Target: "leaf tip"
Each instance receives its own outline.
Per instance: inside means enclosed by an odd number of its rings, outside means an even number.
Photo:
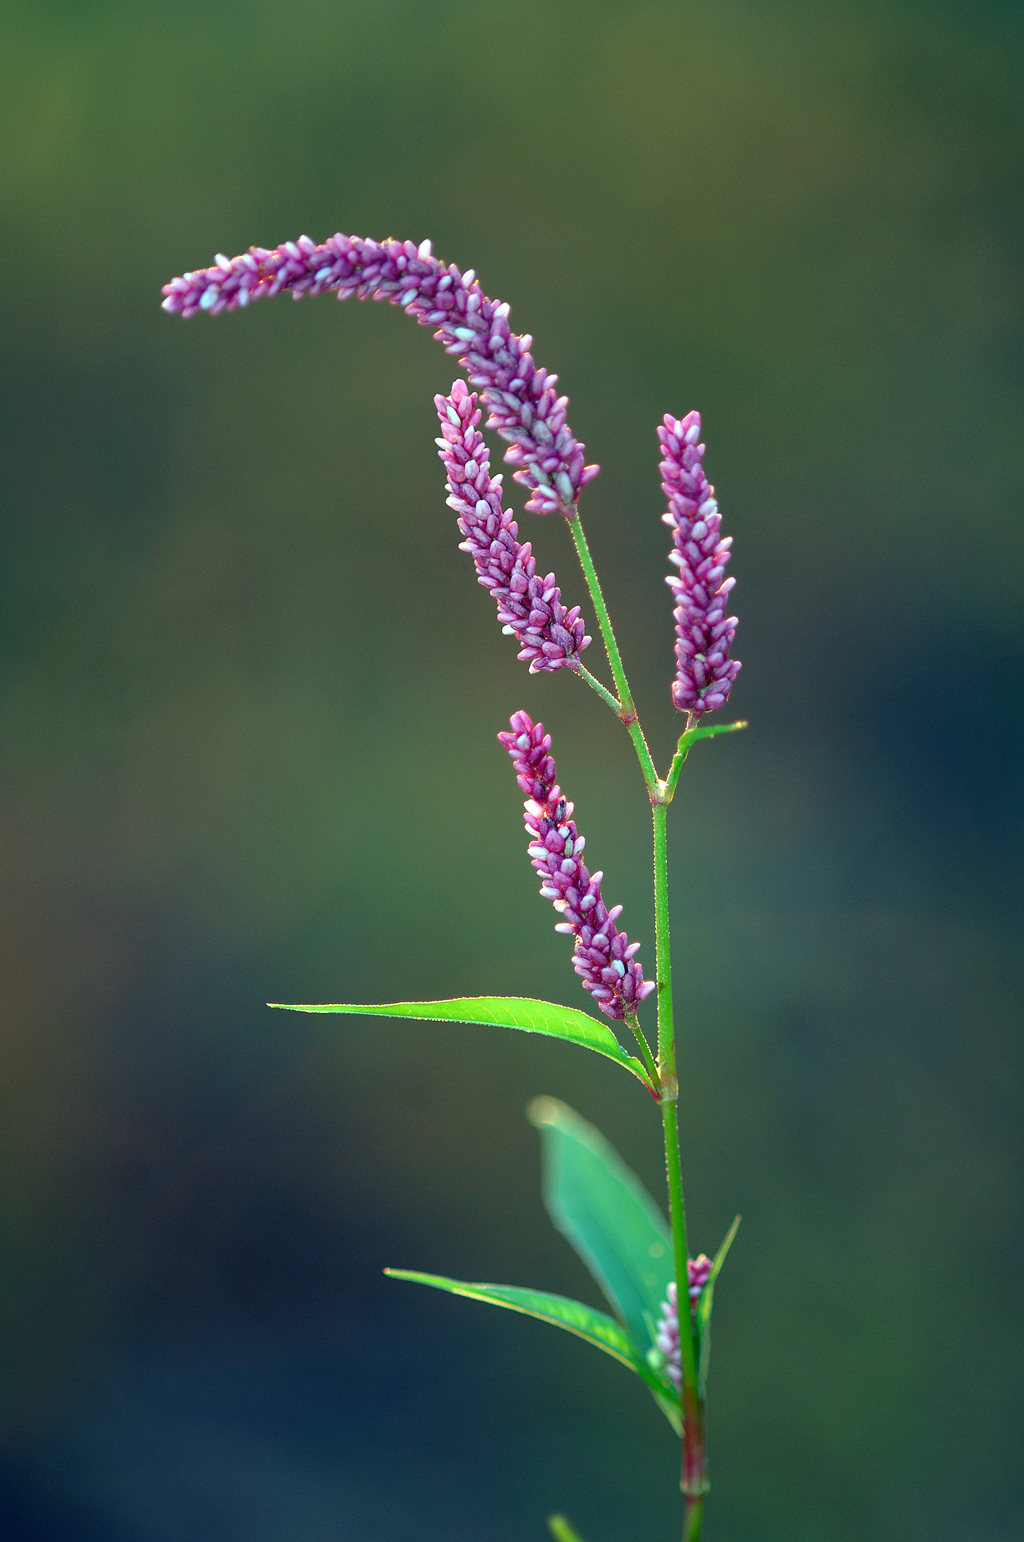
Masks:
[[[556,1542],[582,1542],[582,1540],[572,1527],[565,1516],[558,1514],[554,1514],[548,1517],[547,1524]]]
[[[531,1100],[526,1109],[526,1117],[537,1129],[557,1123],[562,1106],[558,1100],[546,1095],[541,1095]]]

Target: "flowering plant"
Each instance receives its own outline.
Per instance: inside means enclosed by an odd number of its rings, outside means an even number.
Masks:
[[[687,717],[666,777],[658,775],[640,723],[577,509],[581,490],[597,474],[565,420],[568,400],[531,357],[531,338],[510,331],[507,305],[486,298],[471,271],[439,263],[427,242],[372,241],[338,234],[320,246],[305,236],[271,251],[260,248],[175,279],[164,288],[164,309],[188,317],[203,309],[214,315],[287,290],[295,298],[332,290],[340,297],[388,299],[431,327],[469,377],[436,399],[448,498],[480,584],[491,592],[504,633],[514,636],[532,673],[570,669],[599,694],[626,728],[635,748],[653,812],[656,978],[645,980],[634,943],[617,926],[623,907],[604,903],[601,872],[588,870],[572,804],[559,787],[550,734],[519,710],[497,738],[510,755],[523,794],[529,856],[541,879],[540,892],[560,914],[555,929],[573,938],[573,967],[600,1012],[631,1034],[639,1059],[599,1017],[531,998],[485,997],[407,1003],[304,1005],[292,1010],[367,1014],[504,1026],[570,1041],[613,1060],[642,1083],[660,1110],[666,1155],[669,1220],[600,1134],[554,1098],[538,1098],[528,1112],[543,1141],[545,1202],[553,1221],[587,1264],[616,1316],[557,1295],[393,1269],[388,1274],[524,1313],[571,1332],[633,1370],[646,1384],[682,1444],[683,1542],[699,1542],[708,1483],[705,1420],[714,1285],[738,1226],[738,1216],[714,1257],[689,1257],[677,1125],[677,1080],[669,936],[666,818],[683,765],[694,742],[746,725],[704,723],[705,714],[725,705],[740,665],[729,656],[737,621],[728,614],[730,539],[721,537],[718,505],[702,468],[701,416],[666,417],[658,430],[672,549],[676,671],[671,700]],[[526,510],[567,519],[605,647],[614,688],[605,686],[581,661],[591,641],[577,605],[566,609],[553,573],[540,578],[530,542],[522,542],[511,510],[502,508],[502,476],[491,474],[478,401],[488,410],[487,426],[509,443],[504,457],[529,493]],[[656,1055],[638,1016],[641,1004],[654,992],[657,1010]],[[558,1542],[580,1542],[567,1520],[555,1514],[548,1522]]]

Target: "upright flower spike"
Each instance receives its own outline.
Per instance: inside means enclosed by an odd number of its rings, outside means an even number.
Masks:
[[[529,662],[531,672],[550,672],[567,667],[579,671],[579,653],[590,644],[578,607],[565,611],[553,573],[539,579],[529,543],[521,543],[511,510],[501,510],[502,476],[490,477],[488,448],[477,428],[482,413],[476,408],[477,396],[470,393],[462,381],[456,381],[449,396],[435,396],[443,437],[436,440],[447,475],[448,505],[457,512],[459,528],[465,538],[460,547],[474,558],[479,583],[489,589],[497,604],[498,618],[507,634],[515,636],[522,647],[518,657]]]
[[[675,1281],[671,1281],[667,1288],[667,1299],[662,1304],[656,1336],[656,1346],[665,1357],[665,1371],[678,1389],[681,1385],[682,1379],[677,1287]],[[696,1305],[711,1273],[712,1260],[702,1253],[695,1259],[688,1259],[688,1289],[691,1313],[695,1312]]]
[[[510,718],[511,731],[496,736],[512,758],[520,788],[527,794],[524,816],[532,864],[542,878],[541,896],[551,900],[564,919],[554,929],[575,936],[574,967],[583,985],[604,1013],[615,1020],[635,1015],[640,1002],[655,988],[655,981],[645,981],[634,956],[641,946],[615,927],[623,906],[607,909],[601,895],[602,872],[590,874],[580,858],[585,844],[572,819],[573,804],[564,798],[557,782],[550,736],[522,710]]]
[[[718,506],[701,464],[705,448],[700,442],[701,416],[695,410],[680,421],[667,414],[658,430],[664,457],[660,467],[668,508],[662,519],[673,529],[674,549],[668,558],[680,571],[666,578],[675,599],[677,677],[671,689],[675,707],[696,717],[725,705],[741,665],[728,657],[738,622],[736,617],[727,615],[727,600],[736,579],[724,577],[733,538],[721,538]]]
[[[526,509],[541,514],[560,513],[572,518],[581,488],[597,474],[599,466],[584,464],[584,445],[575,439],[565,420],[568,397],[555,395],[557,377],[536,366],[530,353],[531,336],[513,334],[508,325],[509,305],[485,297],[473,271],[446,266],[431,254],[431,242],[374,241],[338,233],[319,246],[306,235],[272,250],[255,247],[233,259],[218,254],[214,266],[184,274],[163,287],[163,309],[188,317],[203,309],[214,315],[287,290],[295,297],[335,290],[339,298],[386,299],[437,330],[435,335],[466,371],[471,383],[480,390],[490,414],[487,424],[510,444],[504,459],[516,467],[515,478],[531,490]]]

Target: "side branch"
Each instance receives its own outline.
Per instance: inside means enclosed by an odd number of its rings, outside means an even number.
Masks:
[[[578,513],[574,513],[568,520],[574,543],[594,607],[619,700],[608,701],[630,734],[652,801],[662,798],[662,785],[640,725],[629,687],[614,631],[594,564]],[[612,695],[602,687],[599,692],[606,701]],[[600,684],[589,677],[588,682],[596,687]]]

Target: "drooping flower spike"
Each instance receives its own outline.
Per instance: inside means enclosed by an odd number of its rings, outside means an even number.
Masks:
[[[470,393],[462,381],[456,381],[449,396],[435,396],[443,436],[437,440],[447,475],[448,505],[457,512],[459,528],[465,538],[460,548],[473,556],[479,581],[497,601],[498,618],[507,634],[515,636],[522,647],[518,657],[529,662],[531,673],[565,668],[579,669],[579,653],[590,644],[578,607],[565,611],[553,574],[538,578],[530,543],[521,543],[512,511],[501,508],[502,476],[490,476],[488,448],[477,427],[481,417],[475,394]]]
[[[667,1299],[662,1303],[655,1344],[665,1357],[665,1371],[678,1389],[682,1381],[677,1287],[675,1281],[671,1281],[667,1288]],[[688,1259],[688,1289],[691,1313],[695,1311],[697,1302],[711,1273],[712,1260],[702,1253],[695,1259]]]
[[[542,876],[541,895],[551,900],[564,919],[555,928],[576,938],[573,965],[583,984],[605,1014],[614,1019],[634,1016],[641,1001],[655,988],[655,981],[644,981],[641,967],[633,957],[641,946],[615,927],[623,906],[607,909],[601,895],[602,872],[590,874],[580,858],[585,844],[572,819],[573,804],[564,798],[557,782],[550,736],[522,710],[510,718],[511,731],[496,736],[512,758],[520,788],[527,794],[524,816],[533,866]]]
[[[203,309],[214,315],[287,290],[296,298],[333,289],[341,300],[349,297],[386,299],[437,330],[435,334],[481,392],[490,414],[487,425],[511,444],[504,459],[516,467],[515,478],[531,490],[526,508],[535,513],[574,516],[580,489],[598,473],[598,465],[584,465],[584,445],[575,439],[566,422],[567,396],[556,396],[556,377],[537,367],[530,354],[531,336],[513,334],[508,325],[509,305],[485,297],[473,271],[445,265],[431,254],[431,242],[374,241],[338,233],[319,246],[307,235],[272,250],[255,247],[233,259],[218,254],[214,266],[184,274],[163,287],[163,309],[188,317]]]
[[[725,705],[741,665],[728,657],[737,626],[737,617],[727,615],[728,597],[736,579],[724,577],[733,538],[721,538],[718,506],[701,464],[705,446],[699,442],[701,424],[700,413],[693,411],[680,421],[667,414],[658,430],[664,457],[660,468],[669,510],[661,517],[673,529],[674,549],[668,558],[680,571],[666,578],[675,599],[677,677],[671,688],[674,706],[697,717]]]

